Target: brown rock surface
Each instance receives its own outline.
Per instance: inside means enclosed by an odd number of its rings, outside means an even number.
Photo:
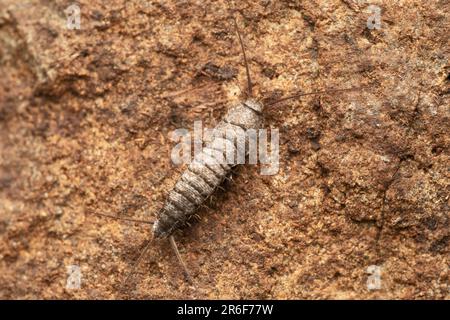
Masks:
[[[65,10],[71,1],[0,1],[0,298],[147,298],[330,298],[422,298],[450,299],[450,204],[449,45],[448,41],[449,9],[448,1],[409,1],[377,2],[381,10],[381,29],[368,29],[369,3],[362,1],[237,1],[237,16],[243,32],[258,96],[273,100],[300,90],[307,92],[327,89],[366,86],[362,90],[304,97],[266,108],[266,126],[280,129],[280,173],[262,177],[257,166],[243,166],[226,192],[216,197],[211,208],[200,211],[202,220],[177,236],[179,246],[199,289],[189,287],[167,242],[154,243],[125,292],[119,288],[151,233],[149,227],[101,218],[89,212],[98,212],[151,220],[182,168],[172,165],[170,132],[178,128],[192,128],[196,119],[213,127],[245,86],[245,69],[226,1],[79,1],[82,30],[67,30]],[[68,265],[80,266],[82,274],[81,289],[66,289]],[[369,290],[367,269],[374,264],[381,272],[381,289]]]

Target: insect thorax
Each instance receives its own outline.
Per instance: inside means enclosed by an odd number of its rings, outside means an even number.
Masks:
[[[261,126],[263,118],[263,105],[260,103],[252,99],[247,99],[246,101],[242,102],[235,106],[230,109],[224,117],[224,121],[240,127],[244,129],[257,129]]]

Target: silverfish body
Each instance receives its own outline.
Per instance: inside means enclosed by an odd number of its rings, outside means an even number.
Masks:
[[[228,164],[224,159],[230,150],[236,155],[243,150],[237,146],[241,143],[248,145],[247,129],[260,129],[263,122],[263,105],[252,99],[248,99],[229,109],[222,121],[214,129],[212,139],[208,141],[202,151],[197,154],[178,180],[174,187],[169,193],[164,205],[153,227],[154,238],[165,238],[170,236],[180,227],[184,225],[195,214],[198,209],[223,181],[235,164]]]

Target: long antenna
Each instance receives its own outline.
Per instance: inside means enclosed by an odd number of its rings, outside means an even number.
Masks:
[[[274,102],[268,104],[265,106],[271,106],[273,105],[287,100],[296,98],[304,96],[322,94],[336,92],[348,91],[352,91],[357,89],[361,89],[365,87],[355,87],[355,88],[335,89],[329,89],[331,90],[313,92],[303,93],[293,95],[282,98]]]
[[[169,238],[170,243],[174,251],[179,262],[182,267],[188,281],[193,285],[193,281],[188,270],[186,265],[183,260],[177,246],[173,234]],[[152,240],[149,240],[142,251],[140,255],[134,264],[132,268],[123,282],[121,287],[124,287],[132,276],[148,250],[151,244]],[[150,221],[134,219],[118,217],[116,216],[106,214],[91,212],[91,213],[99,216],[104,217],[120,220],[128,221],[138,223],[150,224],[154,224],[154,222]]]
[[[91,213],[98,216],[105,217],[118,220],[122,220],[131,222],[147,224],[154,224],[154,222],[152,221],[143,220],[135,219],[120,217],[112,215],[104,214],[103,213],[89,212]]]
[[[187,278],[190,283],[193,284],[193,281],[183,260],[180,254],[174,238],[172,234],[169,238],[170,243],[176,255],[179,262],[182,267]]]
[[[127,284],[129,280],[133,275],[136,269],[144,257],[146,253],[150,247],[151,243],[152,243],[152,239],[150,239],[145,246],[140,255],[134,264],[132,268],[125,279],[122,284],[122,288],[123,287]]]
[[[241,35],[236,18],[234,15],[234,11],[232,14],[232,16],[236,31],[238,35],[239,40],[243,55],[244,59],[245,66],[246,70],[248,85],[248,93],[249,97],[252,97],[252,83],[250,73],[249,66],[247,58],[243,41]]]

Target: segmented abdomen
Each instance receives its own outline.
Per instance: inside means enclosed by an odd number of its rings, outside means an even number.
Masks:
[[[239,152],[245,152],[247,148],[237,148],[241,144],[247,145],[248,140],[245,129],[257,129],[261,126],[262,120],[261,114],[262,106],[254,101],[249,100],[231,109],[220,123],[215,127],[213,138],[194,159],[183,173],[173,188],[169,193],[163,208],[153,228],[154,237],[160,238],[169,236],[180,227],[184,225],[204,202],[216,189],[223,181],[234,165],[226,163],[226,152],[233,152],[235,155],[235,159],[239,159]]]

